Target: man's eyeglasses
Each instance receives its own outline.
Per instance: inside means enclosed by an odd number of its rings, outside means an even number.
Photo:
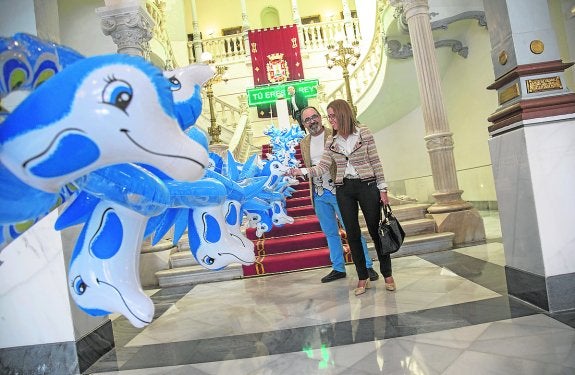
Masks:
[[[319,119],[321,117],[317,114],[315,114],[313,115],[308,117],[303,120],[303,121],[305,124],[309,124],[311,122]]]

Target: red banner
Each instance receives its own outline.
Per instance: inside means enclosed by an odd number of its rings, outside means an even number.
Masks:
[[[289,25],[275,28],[250,30],[248,32],[254,82],[255,87],[266,84],[280,83],[288,81],[304,79],[304,74],[300,52],[300,48],[298,36],[298,30],[296,25]],[[271,105],[271,109],[268,105],[263,108],[258,107],[258,117],[264,117],[275,116],[275,105]]]

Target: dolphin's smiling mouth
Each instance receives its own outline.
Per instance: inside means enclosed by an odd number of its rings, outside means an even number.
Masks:
[[[150,150],[146,148],[140,144],[134,139],[129,135],[129,130],[127,129],[121,129],[120,131],[125,134],[128,139],[135,145],[143,150],[147,152],[155,155],[168,157],[172,158],[183,159],[188,160],[199,165],[202,169],[206,168],[206,165],[195,159],[183,156],[177,155],[160,153]]]
[[[22,168],[29,171],[34,175],[45,178],[51,178],[65,175],[71,173],[88,165],[96,160],[100,157],[100,149],[96,143],[88,137],[83,129],[77,128],[68,128],[60,131],[56,134],[44,150],[25,160],[22,164]],[[144,151],[151,154],[171,158],[187,160],[198,165],[202,169],[206,168],[205,164],[196,159],[184,156],[171,154],[161,153],[150,150],[143,146],[130,136],[128,129],[120,129],[133,144]]]
[[[29,163],[33,162],[33,161],[42,157],[48,153],[50,149],[52,149],[57,141],[59,137],[66,133],[71,132],[76,132],[84,134],[86,132],[79,128],[67,128],[69,129],[64,129],[56,134],[53,139],[48,145],[45,150],[34,156],[24,161],[22,165],[23,168],[26,168]]]
[[[247,264],[246,265],[251,264],[251,262],[246,261],[241,258],[238,256],[232,253],[226,252],[218,252],[219,257],[220,256],[227,255],[231,256],[235,258],[240,262],[243,264]]]
[[[126,308],[134,318],[142,322],[148,324],[152,321],[148,321],[141,318],[136,315],[132,310],[129,305],[124,298],[124,297],[117,288],[113,285],[102,280],[98,279],[96,279],[97,283],[99,284],[103,284],[108,286],[111,288],[118,294]]]

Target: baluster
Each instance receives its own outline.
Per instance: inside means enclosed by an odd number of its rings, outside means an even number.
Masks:
[[[318,25],[319,35],[318,43],[318,47],[325,47],[326,43],[326,33],[324,29],[324,25]]]
[[[234,55],[235,55],[235,48],[236,50],[234,39],[232,38],[228,38],[225,42],[228,48],[227,47],[226,57],[228,61],[232,60]]]
[[[241,56],[242,54],[242,50],[241,52],[243,41],[243,37],[242,39],[241,35],[239,35],[235,37],[235,56]]]
[[[324,38],[323,29],[321,26],[322,25],[317,25],[316,28],[317,35],[316,42],[316,48],[318,48],[324,45],[324,41],[323,43]]]

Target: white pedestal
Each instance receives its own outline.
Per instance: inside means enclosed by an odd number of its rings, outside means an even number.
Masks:
[[[278,99],[276,102],[277,117],[279,126],[280,129],[289,128],[291,128],[291,117],[289,114],[288,108],[287,101],[286,99]]]

